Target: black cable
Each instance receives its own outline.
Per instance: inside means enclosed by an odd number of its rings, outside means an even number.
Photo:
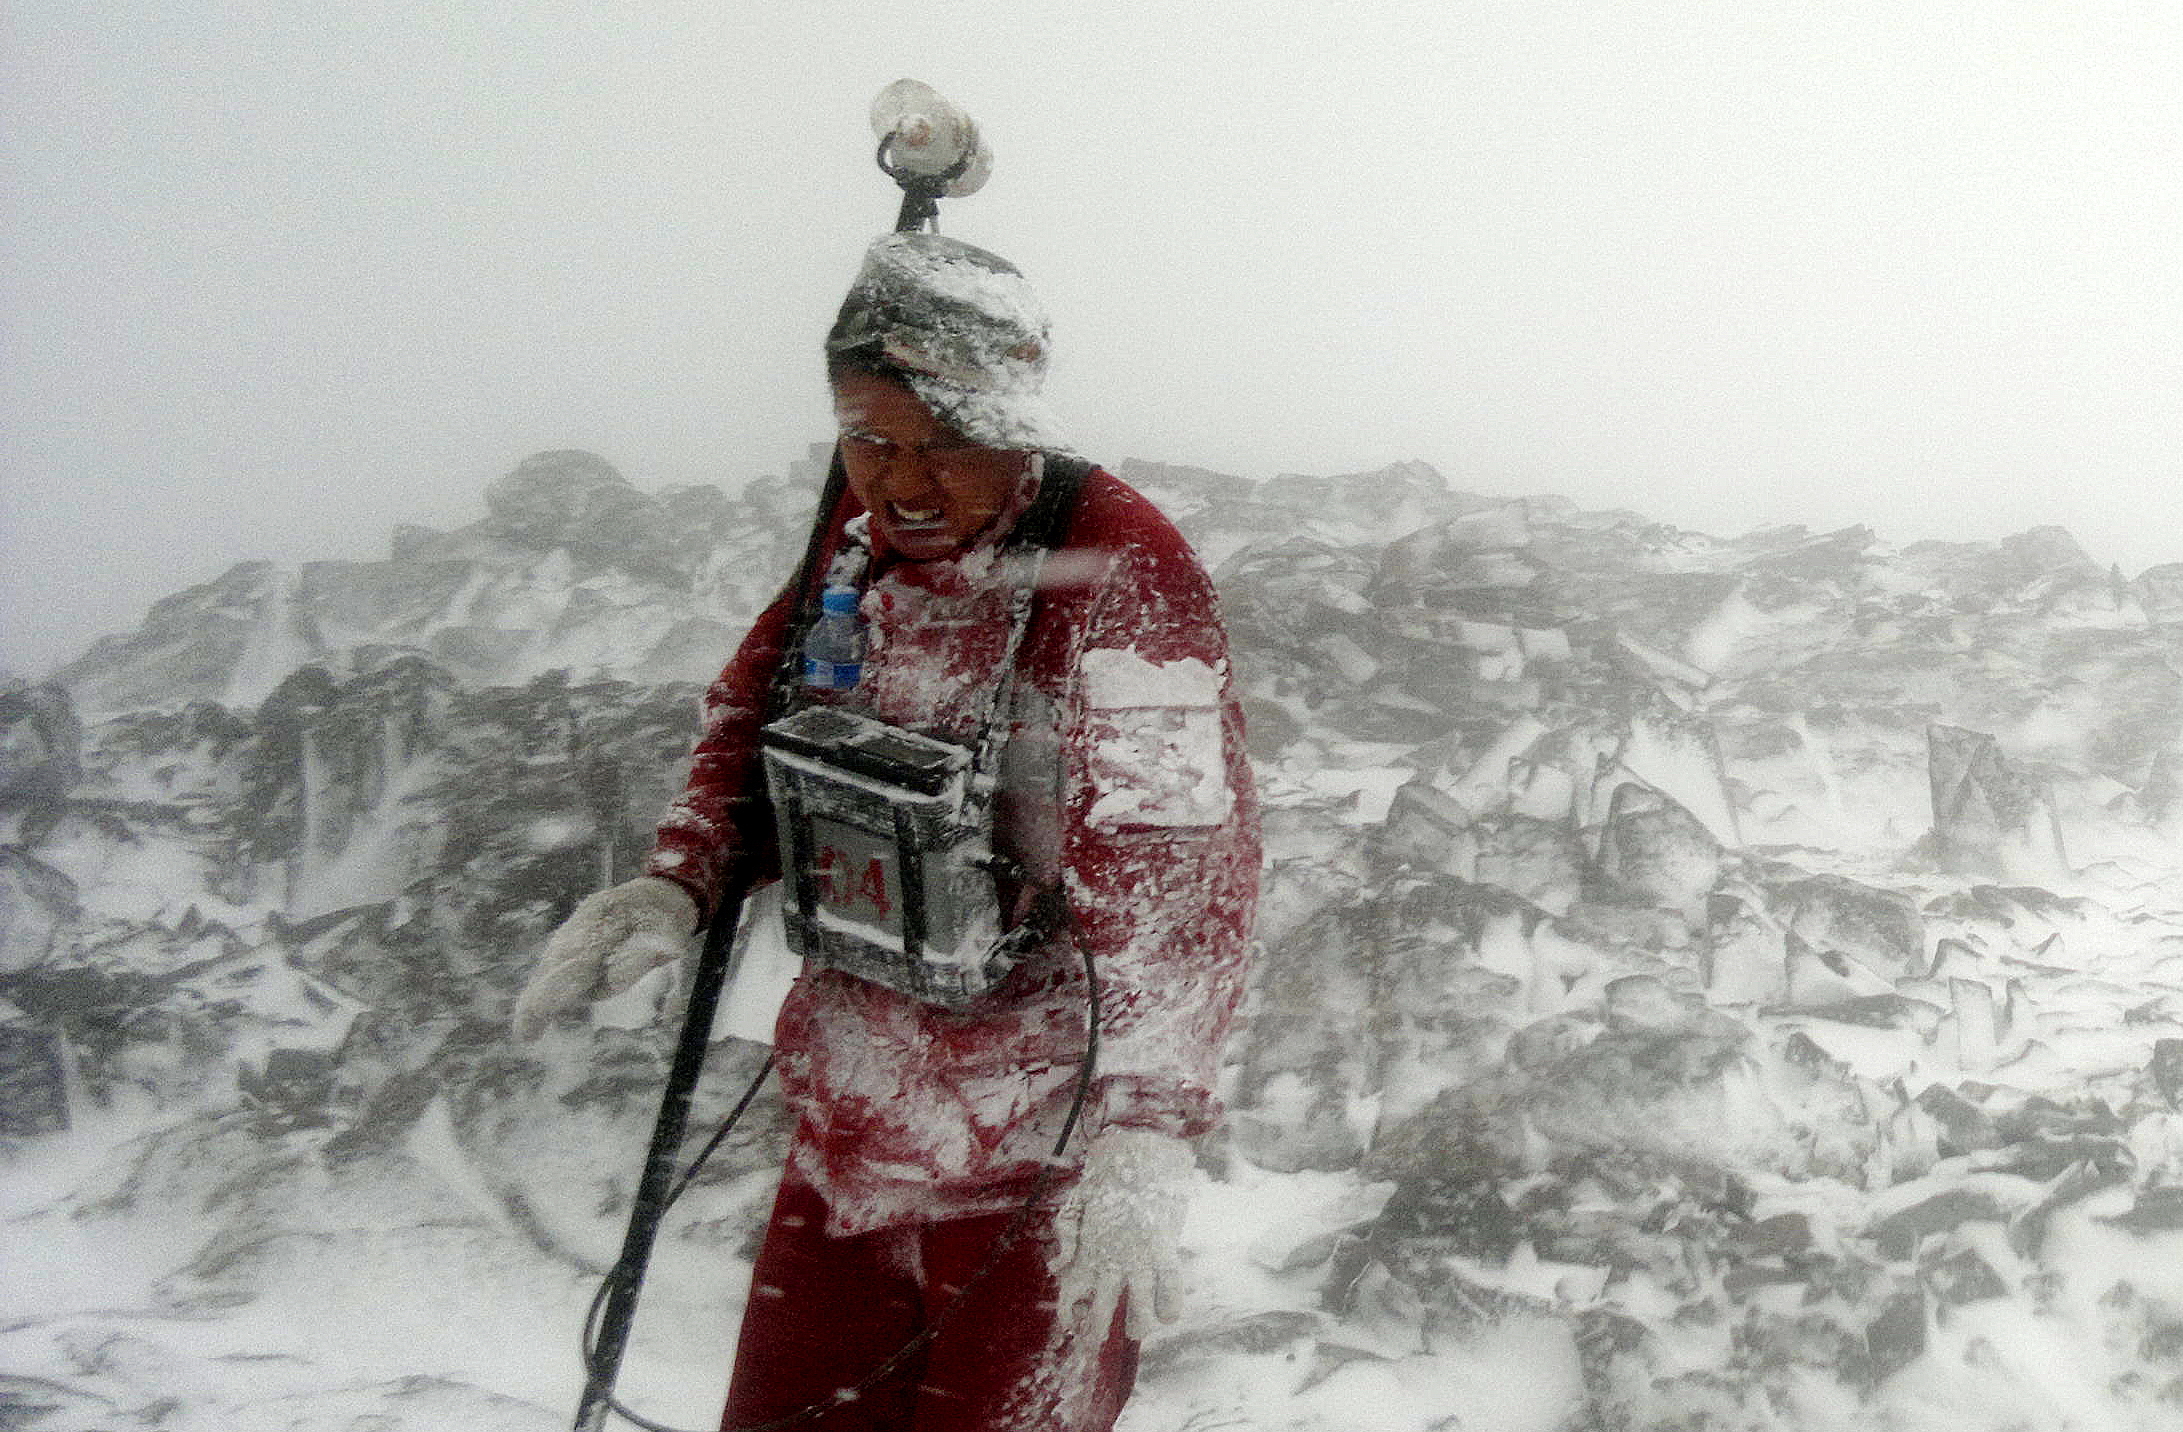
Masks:
[[[751,1104],[773,1066],[773,1055],[770,1049],[751,1083],[734,1107],[725,1117],[721,1126],[691,1162],[678,1182],[667,1195],[665,1207],[671,1208],[692,1182],[712,1155],[724,1141]]]
[[[876,164],[902,189],[904,197],[896,219],[895,232],[914,232],[928,225],[937,233],[938,199],[945,196],[947,187],[968,170],[976,155],[975,146],[967,148],[945,171],[932,175],[917,175],[891,164],[891,150],[896,134],[891,132],[880,140],[875,156]]]
[[[747,1089],[697,1156],[687,1166],[660,1204],[659,1217],[661,1222],[739,1121],[758,1094],[772,1068],[773,1057],[770,1051]],[[602,1278],[589,1307],[580,1334],[580,1359],[588,1377],[597,1375],[598,1352],[596,1339],[600,1314],[612,1292],[630,1281],[626,1264],[619,1262]],[[643,1417],[616,1400],[610,1388],[602,1394],[608,1409],[648,1432],[683,1432]]]
[[[1087,1031],[1084,1056],[1069,1109],[1046,1166],[981,1265],[927,1326],[872,1370],[868,1377],[825,1402],[811,1404],[781,1417],[732,1429],[728,1432],[771,1432],[812,1422],[873,1388],[930,1345],[969,1296],[995,1272],[1010,1251],[1020,1242],[1032,1216],[1061,1169],[1061,1162],[1088,1100],[1100,1043],[1101,989],[1088,945],[1078,942],[1086,977]],[[772,1067],[770,1053],[754,1080],[668,1194],[661,1208],[662,1220],[750,1106]],[[619,1264],[602,1278],[580,1332],[580,1351],[587,1374],[593,1371],[598,1316],[611,1291],[625,1280],[625,1271]],[[606,1407],[645,1432],[689,1432],[645,1418],[606,1393]]]

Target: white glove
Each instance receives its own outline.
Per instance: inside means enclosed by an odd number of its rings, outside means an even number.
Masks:
[[[1103,1338],[1123,1294],[1127,1293],[1127,1334],[1142,1341],[1159,1323],[1173,1323],[1180,1315],[1180,1242],[1195,1161],[1189,1145],[1177,1137],[1145,1129],[1120,1127],[1103,1130],[1090,1143],[1080,1178],[1057,1213],[1059,1299],[1064,1308],[1091,1299],[1091,1336]]]
[[[581,901],[545,944],[534,973],[517,999],[511,1023],[517,1040],[535,1040],[553,1017],[588,1000],[606,998],[627,990],[651,970],[680,958],[697,923],[696,903],[685,889],[669,880],[644,875],[594,894]]]

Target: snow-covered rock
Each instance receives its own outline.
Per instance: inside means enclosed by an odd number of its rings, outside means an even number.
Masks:
[[[1426,466],[1264,482],[1137,462],[1122,471],[1172,513],[1217,573],[1267,811],[1263,954],[1227,1076],[1228,1127],[1204,1146],[1184,1323],[1152,1340],[1124,1432],[1186,1427],[1430,1428],[2165,1427],[2183,1393],[2183,784],[2183,563],[2125,582],[2050,528],[1995,543],[1888,544],[1866,528],[1711,536],[1554,500],[1459,493]],[[642,493],[590,454],[541,453],[492,485],[482,520],[451,532],[399,529],[383,562],[237,565],[0,706],[0,1081],[43,1114],[0,1135],[0,1420],[32,1431],[563,1426],[579,1385],[573,1330],[619,1231],[665,1057],[660,1030],[571,1023],[518,1050],[503,1024],[539,939],[581,895],[632,870],[689,748],[695,697],[791,561],[826,454],[741,489]],[[712,1418],[781,1129],[765,1100],[672,1218],[625,1385],[651,1414],[697,1426]],[[698,1103],[724,1109],[758,1057],[736,1042],[717,1050]]]

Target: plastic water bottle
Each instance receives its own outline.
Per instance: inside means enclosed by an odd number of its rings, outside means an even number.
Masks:
[[[807,634],[803,648],[803,681],[808,688],[839,692],[854,688],[859,682],[868,639],[859,612],[859,592],[853,587],[829,586],[822,595],[820,617]]]

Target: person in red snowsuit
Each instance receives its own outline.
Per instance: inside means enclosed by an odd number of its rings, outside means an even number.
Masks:
[[[1189,1140],[1213,1127],[1217,1062],[1243,986],[1259,870],[1257,811],[1226,641],[1211,583],[1180,534],[1148,501],[1103,469],[1091,469],[1038,580],[1035,604],[1006,684],[1014,572],[1000,552],[1063,446],[1036,393],[1045,365],[1045,324],[1018,273],[991,254],[930,235],[894,235],[875,243],[828,344],[850,501],[827,521],[826,550],[866,543],[869,573],[859,606],[871,647],[849,705],[894,725],[972,743],[997,689],[1010,690],[993,840],[1021,877],[1008,893],[1021,910],[1039,890],[1065,895],[1067,922],[974,1004],[946,1009],[832,968],[806,968],[776,1021],[776,1065],[795,1130],[781,1189],[757,1262],[723,1428],[749,1427],[825,1403],[816,1428],[1109,1429],[1134,1381],[1137,1343],[1157,1317],[1173,1318]],[[757,734],[806,594],[787,591],[764,612],[709,694],[692,768],[626,910],[597,912],[590,965],[560,977],[560,1001],[607,966],[609,986],[624,985],[716,907],[724,886],[778,874]],[[1087,1054],[1088,960],[1099,996],[1098,1054],[1078,1134],[1058,1171],[1048,1168]],[[870,1387],[870,1375],[935,1324],[932,1339]],[[979,1274],[1013,1226],[1000,1263]]]

